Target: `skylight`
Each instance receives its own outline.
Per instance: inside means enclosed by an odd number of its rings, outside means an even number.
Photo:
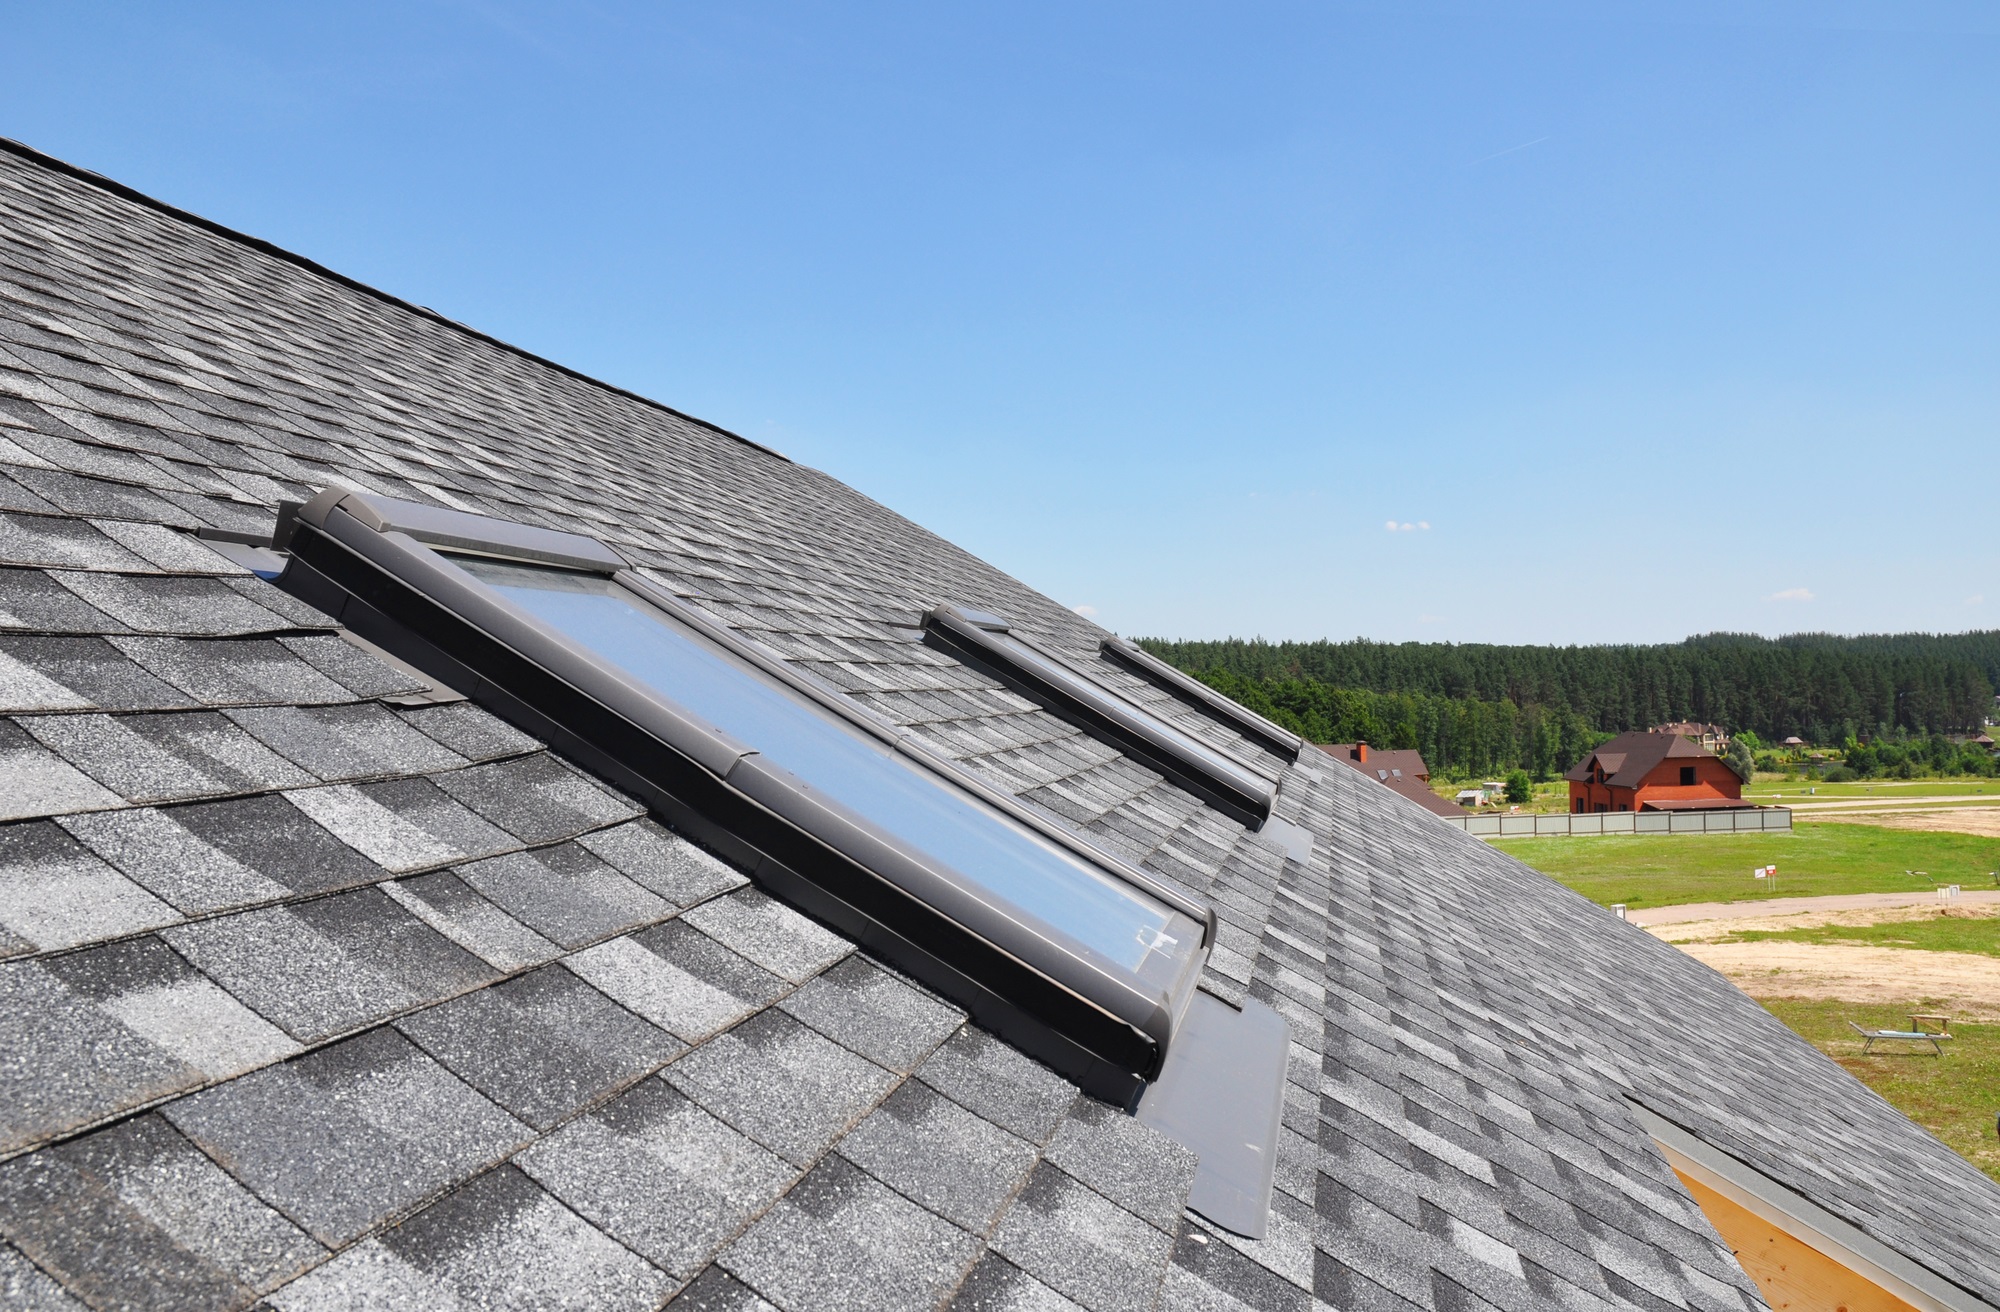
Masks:
[[[925,615],[926,641],[989,673],[1057,715],[1149,767],[1225,813],[1254,828],[1268,820],[1277,786],[1274,778],[1196,738],[1024,638],[1002,617],[954,605],[940,605]]]
[[[965,1007],[980,1021],[1106,1099],[1127,1106],[1159,1068],[1192,997],[1214,926],[1213,912],[1170,887],[1091,848],[809,682],[631,571],[617,554],[591,538],[335,490],[298,509],[288,527],[292,558],[281,584],[336,615],[364,636],[493,708],[643,798],[673,824],[734,859],[774,892],[844,930]]]
[[[1123,638],[1112,636],[1101,641],[1102,653],[1216,722],[1235,731],[1289,763],[1297,760],[1304,745],[1304,739],[1250,710]]]

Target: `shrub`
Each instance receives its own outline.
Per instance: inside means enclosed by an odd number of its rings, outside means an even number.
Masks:
[[[1729,768],[1746,784],[1752,781],[1755,770],[1755,762],[1750,748],[1739,738],[1732,741],[1724,759]]]
[[[1532,780],[1526,771],[1517,769],[1507,775],[1505,781],[1505,796],[1510,803],[1524,804],[1532,801],[1533,791]]]

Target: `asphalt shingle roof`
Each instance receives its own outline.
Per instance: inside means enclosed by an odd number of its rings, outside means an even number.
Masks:
[[[1276,809],[1314,837],[1304,861],[919,641],[921,612],[947,599],[998,612],[1083,664],[1094,661],[1101,630],[818,471],[17,149],[0,152],[0,1144],[0,1302],[34,1308],[329,1308],[1028,1309],[1757,1308],[1758,1297],[1626,1107],[1630,1095],[1983,1298],[2000,1301],[2000,1190],[1704,968],[1343,767],[1289,766]],[[269,532],[278,505],[333,485],[598,535],[663,585],[1025,800],[1213,903],[1222,923],[1206,986],[1275,1006],[1293,1034],[1270,1237],[1240,1240],[1183,1211],[1191,1154],[1099,1103],[649,818],[638,805],[470,703],[414,704],[430,692],[192,534]],[[1261,750],[1102,660],[1098,675],[1220,747]]]

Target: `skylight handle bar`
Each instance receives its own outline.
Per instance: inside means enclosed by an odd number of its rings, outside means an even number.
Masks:
[[[990,674],[1059,717],[1110,744],[1248,827],[1257,828],[1269,817],[1276,783],[1146,712],[1059,661],[995,627],[1003,620],[943,604],[925,614],[925,641]]]
[[[1127,640],[1113,635],[1102,640],[1101,650],[1171,695],[1225,723],[1289,761],[1296,761],[1305,745],[1302,738],[1235,702]]]

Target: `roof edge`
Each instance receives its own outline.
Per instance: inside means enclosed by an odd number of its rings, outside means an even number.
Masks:
[[[1712,1144],[1656,1111],[1628,1091],[1624,1100],[1634,1120],[1653,1140],[1672,1168],[1687,1174],[1807,1245],[1866,1276],[1889,1292],[1927,1312],[1991,1312],[1992,1305],[1947,1276]]]
[[[298,267],[310,273],[577,380],[690,422],[788,463],[795,463],[782,453],[714,423],[686,413],[644,395],[604,381],[496,337],[447,316],[340,273],[309,258],[262,239],[178,207],[108,177],[46,153],[13,138],[0,136],[0,150],[43,168],[77,180],[171,218]]]

